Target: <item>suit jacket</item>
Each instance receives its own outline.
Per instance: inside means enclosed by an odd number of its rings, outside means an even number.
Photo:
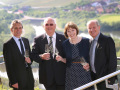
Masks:
[[[97,76],[97,78],[99,78],[111,73],[114,73],[112,72],[116,71],[117,65],[117,59],[116,55],[115,44],[112,38],[104,35],[101,33],[100,32],[100,36],[99,36],[95,51],[95,62],[94,63]]]
[[[3,48],[3,52],[5,63],[8,76],[10,84],[10,86],[11,86],[16,83],[18,83],[19,88],[23,90],[23,89],[27,89],[28,81],[29,80],[29,82],[32,88],[34,88],[34,81],[32,71],[30,66],[29,64],[27,68],[26,69],[25,59],[23,55],[21,53],[14,39],[12,38],[9,40],[5,43],[4,42]],[[31,53],[28,39],[24,38],[22,38],[23,41],[25,46],[26,47],[24,48],[29,50],[29,54]],[[28,79],[30,78],[30,80]]]
[[[35,61],[39,63],[39,79],[40,83],[46,84],[47,85],[51,85],[53,82],[54,81],[59,85],[64,85],[65,81],[65,63],[61,62],[62,61],[58,62],[53,58],[52,58],[49,60],[42,60],[39,55],[45,53],[45,44],[48,44],[47,38],[46,34],[42,34],[44,35],[40,35],[40,36],[35,38],[34,40],[34,44],[32,50],[32,57]],[[62,54],[62,43],[65,39],[65,37],[63,35],[56,33],[56,48],[57,48],[59,52],[59,56],[60,54],[62,57],[63,52]]]

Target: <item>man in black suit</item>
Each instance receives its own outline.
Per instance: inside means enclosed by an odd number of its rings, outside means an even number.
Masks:
[[[56,59],[55,61],[55,52],[58,51],[60,56],[62,56],[63,52],[62,54],[62,43],[65,39],[66,38],[62,35],[55,32],[56,26],[55,20],[53,18],[49,17],[45,19],[44,22],[43,26],[46,32],[46,33],[39,36],[34,39],[34,44],[32,48],[32,55],[34,60],[39,63],[39,82],[43,84],[44,84],[44,85],[46,89],[47,90],[64,90],[65,88],[64,83],[65,85],[65,62],[62,60],[58,62],[57,61]],[[46,50],[45,46],[47,46],[48,44],[48,50]],[[57,51],[56,49],[57,47]]]
[[[90,58],[91,74],[93,80],[94,80],[109,74],[114,72],[116,71],[117,63],[117,59],[116,55],[115,44],[112,38],[104,35],[100,32],[100,26],[97,20],[92,20],[87,23],[87,28],[90,35],[92,36],[93,40],[91,44],[90,53]],[[102,82],[98,84],[97,85],[98,90],[111,90],[107,88],[106,87],[105,82]],[[115,77],[110,79],[109,78],[108,83],[113,84],[115,80]]]
[[[25,54],[26,49],[29,52],[27,52],[30,57],[30,53],[31,53],[28,39],[21,37],[22,31],[23,31],[23,27],[21,22],[17,20],[15,20],[11,23],[11,27],[10,27],[12,35],[13,35],[12,38],[10,38],[5,44],[4,42],[3,49],[3,53],[6,67],[7,73],[9,80],[10,87],[11,87],[15,90],[34,90],[34,80],[30,64],[31,64],[31,61],[29,57],[28,56],[26,57],[24,56]]]

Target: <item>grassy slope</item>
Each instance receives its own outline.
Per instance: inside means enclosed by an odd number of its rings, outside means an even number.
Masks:
[[[111,26],[112,22],[120,22],[120,15],[116,15],[114,14],[112,15],[103,15],[97,19],[101,20],[100,21],[109,23]]]
[[[19,3],[19,5],[29,5],[35,7],[55,7],[58,6],[56,7],[67,5],[71,3],[74,3],[79,1],[81,0],[3,0],[5,1],[1,0],[0,1],[8,4],[14,4]]]

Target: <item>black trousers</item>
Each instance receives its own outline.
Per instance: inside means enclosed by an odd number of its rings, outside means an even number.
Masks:
[[[112,89],[106,88],[106,86],[105,81],[102,82],[97,84],[97,89],[100,90],[114,90]],[[97,79],[98,79],[96,74],[93,72],[91,72],[91,76],[92,80],[93,81]]]
[[[58,85],[55,83],[53,83],[53,84],[49,86],[45,84],[44,85],[46,89],[47,90],[65,90],[65,85]]]
[[[29,74],[31,74],[29,70],[31,69],[27,68],[26,67],[27,74],[28,74],[26,78],[27,78],[27,86],[23,88],[24,87],[19,87],[18,85],[19,89],[11,87],[14,89],[12,90],[34,90],[34,82],[32,78],[31,78]]]

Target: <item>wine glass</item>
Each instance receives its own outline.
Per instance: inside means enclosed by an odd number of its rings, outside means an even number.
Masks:
[[[29,57],[29,50],[26,49],[25,52],[25,57]]]
[[[29,50],[27,48],[25,51],[25,55],[23,56],[28,57],[29,57]],[[26,61],[25,62],[26,67],[28,67],[28,65]]]
[[[57,56],[59,53],[58,49],[56,47],[55,49],[55,55]]]
[[[80,61],[83,66],[88,63],[86,61],[84,58],[85,57],[80,57]],[[89,71],[89,70],[90,69],[86,70]]]
[[[50,52],[49,47],[49,45],[47,44],[45,44],[45,52],[48,53]]]
[[[47,44],[45,44],[45,53],[50,53],[49,45]],[[49,57],[49,59],[50,59],[50,58]]]
[[[59,52],[57,48],[55,48],[55,55],[58,56],[59,54]],[[56,61],[59,62],[61,60]]]

